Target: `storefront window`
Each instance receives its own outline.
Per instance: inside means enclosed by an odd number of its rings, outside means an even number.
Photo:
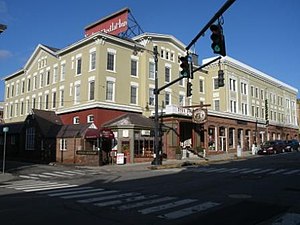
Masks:
[[[211,150],[216,150],[215,147],[215,129],[214,127],[210,127],[209,129],[208,127],[208,139],[209,137],[208,144],[208,149]]]

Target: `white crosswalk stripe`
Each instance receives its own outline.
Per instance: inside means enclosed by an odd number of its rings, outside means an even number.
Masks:
[[[182,198],[170,196],[148,195],[144,195],[138,192],[123,192],[119,190],[112,190],[101,188],[95,188],[87,186],[80,187],[76,185],[46,181],[36,180],[24,180],[7,182],[0,186],[1,187],[13,189],[24,192],[35,192],[41,195],[46,195],[50,197],[64,199],[70,201],[74,200],[79,203],[86,204],[90,204],[96,207],[110,207],[111,209],[123,211],[128,210],[134,210],[138,213],[145,215],[153,215],[162,219],[177,219],[191,214],[198,213],[207,209],[220,205],[220,203],[210,202],[201,202],[197,199]]]
[[[276,175],[274,174],[283,175],[300,175],[300,169],[284,169],[266,168],[268,169],[262,168],[228,168],[204,167],[201,167],[197,168],[192,168],[186,171],[198,172],[205,173],[222,173],[227,174],[225,173],[232,174],[261,174]]]
[[[20,181],[5,182],[3,186],[1,187],[17,190],[27,192],[36,192],[46,190],[50,190],[66,188],[75,187],[79,185],[68,184],[64,183],[51,182],[47,181],[31,180],[22,180]]]
[[[33,179],[48,178],[56,178],[65,177],[63,178],[70,177],[76,177],[76,175],[82,175],[80,176],[87,175],[93,175],[98,174],[93,171],[87,170],[82,171],[80,170],[70,170],[66,171],[59,171],[43,172],[39,173],[25,174],[19,175],[20,178]]]

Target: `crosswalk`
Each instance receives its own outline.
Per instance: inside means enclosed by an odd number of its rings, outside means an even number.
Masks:
[[[225,167],[227,168],[219,167],[193,167],[186,170],[187,171],[203,173],[212,173],[237,174],[246,175],[248,174],[259,175],[300,175],[300,169],[295,169],[287,168],[283,169],[269,168],[231,168]]]
[[[164,196],[153,194],[144,195],[143,193],[137,192],[125,192],[118,190],[112,190],[98,187],[80,186],[73,184],[61,183],[37,180],[28,180],[13,181],[7,182],[0,185],[0,188],[6,188],[29,193],[35,193],[55,198],[58,198],[66,200],[72,200],[80,204],[89,204],[98,207],[108,207],[111,209],[121,211],[132,210],[142,215],[152,215],[161,219],[171,220],[181,218],[190,215],[203,212],[205,211],[221,205],[221,203],[210,201],[201,201],[198,199],[175,197],[176,196]]]
[[[22,178],[28,179],[32,179],[36,180],[46,178],[46,179],[57,178],[70,178],[78,176],[90,175],[94,175],[97,174],[97,173],[91,170],[66,170],[62,171],[57,171],[34,173],[24,174],[20,174],[19,177]]]

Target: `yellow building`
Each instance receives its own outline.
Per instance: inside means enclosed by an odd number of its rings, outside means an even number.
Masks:
[[[130,39],[126,39],[100,32],[96,32],[62,49],[58,49],[39,44],[22,69],[6,77],[5,82],[4,119],[6,123],[10,123],[24,121],[33,108],[54,111],[60,116],[64,124],[76,124],[93,123],[98,127],[107,122],[126,113],[131,112],[151,116],[154,110],[154,76],[155,67],[153,51],[153,47],[157,46],[159,52],[158,63],[158,73],[159,87],[166,85],[180,76],[179,57],[185,55],[185,45],[180,41],[171,35],[151,33],[145,33]],[[173,157],[172,152],[180,145],[184,147],[188,146],[197,149],[205,149],[209,153],[236,151],[237,146],[242,146],[243,150],[248,150],[255,142],[259,143],[268,139],[292,139],[298,134],[298,126],[296,112],[296,98],[298,90],[268,75],[230,57],[226,56],[194,74],[192,96],[186,98],[186,78],[161,91],[158,102],[160,111],[163,112],[162,121],[169,127],[163,139],[163,152]],[[207,108],[207,114],[204,118],[206,122],[201,124],[193,123],[192,118],[192,108],[182,107],[191,105],[210,104]],[[220,69],[224,70],[225,87],[218,87],[217,76]],[[135,147],[131,146],[132,155],[135,151]],[[268,108],[268,117],[266,121],[266,108]],[[212,59],[205,59],[204,64]],[[120,145],[117,151],[121,151]],[[194,68],[199,67],[196,63]]]

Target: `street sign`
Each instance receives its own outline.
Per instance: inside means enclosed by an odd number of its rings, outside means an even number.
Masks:
[[[3,127],[3,132],[5,133],[9,131],[9,127]]]

